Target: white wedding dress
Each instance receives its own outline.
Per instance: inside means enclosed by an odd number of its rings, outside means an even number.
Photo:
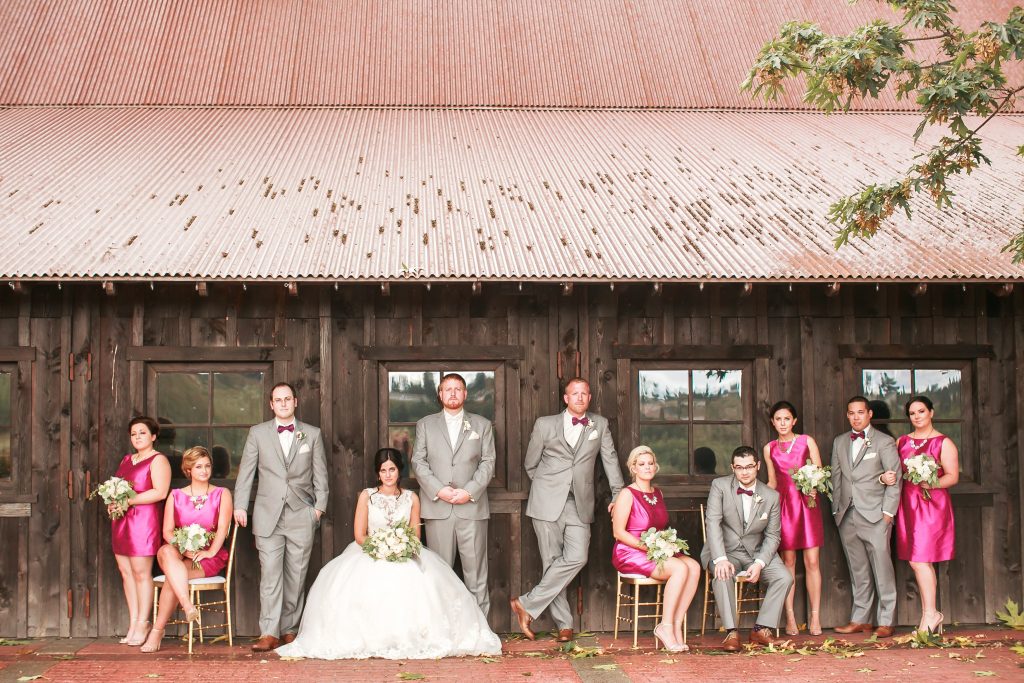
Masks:
[[[373,657],[392,659],[420,659],[501,653],[500,639],[490,629],[474,598],[451,568],[434,552],[424,547],[418,558],[403,562],[377,561],[364,554],[360,545],[353,542],[338,556],[322,568],[308,595],[297,638],[274,651],[281,656],[326,659],[359,659]],[[369,492],[368,528],[370,532],[400,520],[409,521],[413,493],[404,490],[399,496],[385,496],[372,487]]]

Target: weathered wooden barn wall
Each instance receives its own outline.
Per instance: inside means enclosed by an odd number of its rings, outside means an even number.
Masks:
[[[109,525],[96,502],[84,501],[87,488],[111,474],[128,446],[126,424],[133,413],[147,411],[147,363],[222,365],[257,363],[299,387],[301,418],[324,428],[331,471],[331,500],[309,576],[351,541],[352,509],[360,489],[373,482],[369,459],[385,437],[386,370],[431,364],[498,369],[498,469],[492,491],[491,549],[492,627],[505,632],[513,626],[506,599],[531,587],[541,574],[532,527],[523,512],[528,486],[521,460],[535,418],[560,409],[560,379],[579,372],[593,381],[593,408],[611,419],[621,461],[638,440],[631,382],[638,363],[657,361],[742,361],[750,365],[752,412],[745,429],[758,447],[772,438],[766,407],[779,398],[791,399],[802,412],[802,427],[827,451],[833,435],[845,429],[845,398],[858,390],[857,363],[872,360],[959,360],[970,368],[971,390],[964,395],[964,409],[974,429],[961,446],[965,475],[955,493],[958,557],[940,572],[940,601],[949,621],[988,621],[1005,599],[1022,595],[1019,425],[1024,415],[1024,292],[1001,298],[985,285],[931,285],[922,293],[910,285],[843,285],[832,297],[824,284],[686,285],[617,284],[562,286],[485,283],[476,294],[469,284],[392,284],[387,292],[370,285],[300,285],[294,297],[283,284],[211,283],[206,297],[187,284],[118,284],[107,294],[98,283],[29,285],[0,293],[0,363],[15,373],[14,475],[0,486],[0,636],[109,635],[126,626],[119,578],[109,548]],[[609,518],[600,514],[593,530],[591,560],[578,581],[583,629],[609,630],[613,627],[614,591]],[[834,526],[825,520],[823,624],[846,622],[849,606],[846,566]],[[256,633],[258,561],[250,533],[242,532],[239,543],[236,603],[238,633]],[[707,482],[682,481],[664,485],[672,509],[693,510],[706,495]],[[901,623],[916,623],[917,598],[910,568],[899,562]],[[677,521],[699,550],[699,521],[693,512],[678,512]],[[601,474],[599,506],[609,500]],[[691,624],[699,623],[698,599],[690,613]]]

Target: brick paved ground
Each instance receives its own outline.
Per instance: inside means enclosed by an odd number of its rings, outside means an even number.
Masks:
[[[235,682],[290,681],[393,681],[408,680],[480,682],[485,681],[583,681],[589,683],[680,681],[737,681],[906,680],[913,678],[942,683],[983,679],[1024,680],[1024,654],[1017,654],[1011,646],[1024,640],[1024,633],[990,628],[971,629],[963,627],[946,634],[946,642],[953,647],[912,649],[908,644],[873,643],[860,636],[841,641],[831,652],[822,649],[827,637],[800,637],[781,652],[772,653],[759,649],[732,656],[715,650],[719,637],[691,637],[694,654],[676,655],[652,651],[650,636],[640,642],[647,648],[633,651],[627,638],[612,639],[610,633],[583,637],[577,642],[592,656],[572,658],[548,638],[531,642],[515,637],[507,638],[503,657],[412,661],[283,661],[274,655],[258,656],[249,652],[247,641],[230,648],[223,644],[199,646],[190,659],[181,643],[167,641],[158,655],[147,655],[109,639],[34,640],[16,644],[0,644],[0,682],[26,680],[49,681],[139,681],[154,680]]]

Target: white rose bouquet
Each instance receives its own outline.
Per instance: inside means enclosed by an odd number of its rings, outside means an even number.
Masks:
[[[206,548],[214,538],[214,534],[197,523],[193,523],[187,526],[176,528],[172,534],[172,542],[183,555],[188,552],[196,553]],[[199,565],[197,560],[193,559],[193,567],[198,567]]]
[[[402,562],[418,556],[422,545],[417,533],[407,522],[402,521],[376,530],[366,538],[362,546],[363,552],[375,560],[382,560],[390,562]]]
[[[925,483],[932,487],[938,486],[938,463],[934,457],[925,453],[921,453],[904,461],[905,477],[910,483],[920,485]],[[932,500],[929,488],[921,488],[925,500]]]
[[[661,530],[651,527],[640,535],[641,542],[646,546],[648,559],[654,561],[660,571],[663,567],[665,561],[680,552],[689,554],[689,546],[687,540],[678,538],[676,530],[670,527]]]
[[[789,474],[800,492],[804,495],[807,506],[811,508],[816,507],[816,498],[815,493],[822,493],[832,500],[833,485],[831,478],[831,467],[820,467],[808,459],[805,465],[797,469],[790,469]]]
[[[108,507],[108,513],[111,520],[123,518],[128,507],[127,502],[137,495],[130,482],[122,478],[114,476],[97,486],[88,496],[89,501],[99,496]],[[109,506],[113,504],[117,507],[110,509]]]

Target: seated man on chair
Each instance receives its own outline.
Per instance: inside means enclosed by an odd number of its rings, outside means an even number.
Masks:
[[[715,479],[711,485],[706,512],[706,541],[701,556],[702,564],[713,571],[715,600],[722,623],[728,632],[724,642],[724,651],[735,652],[741,649],[737,620],[734,587],[737,577],[753,583],[765,582],[768,587],[750,635],[750,643],[765,645],[773,643],[772,630],[777,626],[785,599],[794,580],[777,554],[781,524],[779,495],[757,479],[760,464],[756,450],[742,445],[732,453],[731,464],[733,474]]]

